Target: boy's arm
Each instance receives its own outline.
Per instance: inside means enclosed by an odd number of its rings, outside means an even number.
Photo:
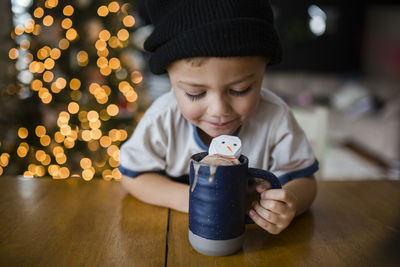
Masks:
[[[138,199],[146,203],[169,208],[183,212],[188,212],[189,202],[189,187],[188,185],[172,181],[167,177],[161,174],[153,173],[145,173],[133,178],[123,175],[121,180],[122,186],[125,190]]]
[[[317,187],[315,179],[313,175],[312,177],[307,177],[295,179],[290,181],[283,186],[283,189],[289,191],[293,193],[296,199],[296,210],[295,217],[303,213],[308,210],[314,200],[316,196],[317,191]]]

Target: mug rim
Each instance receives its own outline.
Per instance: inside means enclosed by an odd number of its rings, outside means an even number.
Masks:
[[[215,166],[220,168],[231,167],[229,168],[236,167],[241,167],[248,164],[248,159],[245,155],[241,154],[238,160],[239,160],[240,163],[239,164],[231,165],[218,165],[201,163],[198,161],[202,159],[209,154],[207,153],[209,152],[198,152],[200,153],[193,154],[191,157],[191,162],[194,164],[202,166]],[[199,159],[196,159],[197,158]]]

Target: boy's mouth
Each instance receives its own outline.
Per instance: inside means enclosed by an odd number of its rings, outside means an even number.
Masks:
[[[207,122],[210,124],[214,126],[219,127],[225,126],[233,122],[234,121],[236,120],[234,119],[229,121],[223,122]]]

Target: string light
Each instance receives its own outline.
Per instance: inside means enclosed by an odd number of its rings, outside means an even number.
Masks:
[[[41,26],[39,24],[35,24],[34,29],[32,33],[32,34],[36,36],[40,34],[41,32]]]
[[[104,17],[108,15],[109,11],[109,10],[106,6],[102,5],[104,6],[100,6],[97,11],[97,12],[100,17]]]
[[[33,19],[28,19],[26,23],[25,24],[25,33],[32,33],[34,31],[35,23]]]
[[[20,44],[20,48],[24,50],[28,50],[30,47],[30,41],[26,39],[24,40],[22,40]]]
[[[33,13],[34,17],[38,18],[42,18],[44,14],[44,12],[43,8],[39,7],[37,7],[34,11]]]
[[[120,40],[115,36],[111,36],[109,40],[108,41],[109,46],[113,48],[117,48],[120,44]]]
[[[81,84],[80,80],[76,78],[72,78],[74,79],[71,79],[70,84],[70,88],[73,90],[78,90],[80,88]]]
[[[50,57],[54,60],[55,60],[59,59],[61,55],[61,51],[57,48],[53,48],[50,52]]]
[[[113,59],[112,57],[109,61],[109,66],[110,68],[115,70],[120,68],[121,66],[121,64],[118,58],[113,57]]]
[[[51,136],[45,135],[44,135],[40,137],[40,142],[42,146],[46,146],[50,145],[51,140],[50,137]]]
[[[67,18],[66,18],[62,21],[61,25],[63,29],[68,29],[72,27],[72,23],[73,24],[71,19]]]
[[[23,139],[27,138],[28,134],[29,134],[27,129],[24,127],[20,127],[18,131],[18,134],[19,138]]]
[[[44,65],[45,69],[46,69],[50,70],[54,68],[55,62],[52,58],[48,58],[44,61]]]
[[[123,22],[124,26],[129,27],[133,27],[135,24],[135,20],[133,16],[129,15],[124,17]]]
[[[14,31],[16,35],[22,35],[25,31],[25,30],[24,26],[20,24],[21,25],[18,25],[16,26]]]
[[[54,76],[54,74],[50,71],[45,71],[43,74],[43,80],[48,83],[49,83],[53,80]]]
[[[126,29],[122,29],[118,31],[117,35],[119,40],[124,41],[126,41],[129,37],[129,33]]]
[[[17,59],[19,54],[19,51],[15,48],[11,48],[9,51],[9,58],[13,60]]]
[[[105,148],[109,147],[112,143],[112,141],[110,137],[108,136],[102,136],[100,139],[100,145]]]
[[[2,153],[0,156],[0,166],[5,167],[9,164],[10,154],[6,153]]]
[[[37,126],[35,130],[35,135],[36,133],[37,137],[41,137],[45,135],[46,134],[46,130],[44,126],[40,125],[38,126]]]
[[[29,150],[29,145],[25,142],[21,142],[18,147],[17,150],[17,155],[21,158],[27,157],[26,156]]]
[[[109,104],[111,105],[108,105],[106,110],[107,110],[108,115],[112,116],[116,116],[118,114],[119,110],[118,106],[114,104]]]
[[[64,50],[68,49],[69,45],[69,41],[66,39],[64,38],[60,40],[58,44],[60,49]]]
[[[75,40],[78,36],[77,31],[73,28],[71,28],[67,30],[65,35],[68,40],[71,41]]]
[[[54,20],[52,16],[50,15],[46,15],[43,19],[43,25],[49,27],[53,24]]]
[[[66,16],[72,16],[74,12],[74,8],[70,5],[68,5],[64,7],[63,10],[63,14]]]
[[[69,113],[74,114],[78,113],[80,107],[78,106],[80,105],[75,102],[70,102],[68,105],[68,109]]]
[[[101,31],[100,31],[99,35],[99,39],[103,41],[105,41],[109,40],[109,39],[111,36],[110,32],[107,30],[103,30]],[[96,48],[98,49],[97,46]]]
[[[138,71],[133,71],[135,72],[132,72],[130,77],[132,82],[135,84],[140,84],[142,82],[143,78],[142,74]]]
[[[110,3],[109,2],[108,9],[110,12],[114,13],[118,12],[118,11],[120,7],[118,3],[114,1]]]
[[[58,131],[54,134],[54,140],[58,143],[62,143],[64,140],[64,135],[60,134],[62,133]]]
[[[16,25],[11,35],[14,39],[19,37],[18,46],[8,51],[8,58],[17,62],[21,59],[28,63],[26,67],[33,76],[27,83],[28,87],[40,100],[44,104],[50,104],[53,100],[61,97],[70,96],[64,111],[58,111],[56,119],[58,127],[56,131],[47,122],[37,126],[32,130],[22,126],[18,128],[17,135],[20,141],[15,151],[18,157],[33,161],[22,174],[27,177],[42,177],[49,174],[53,179],[63,179],[73,176],[89,181],[98,174],[105,180],[121,180],[121,174],[118,170],[119,160],[119,144],[128,138],[127,130],[103,128],[111,118],[118,116],[121,111],[118,105],[110,102],[111,98],[115,102],[114,86],[105,84],[108,79],[104,78],[101,83],[87,82],[83,79],[62,77],[64,73],[59,68],[59,59],[66,55],[75,56],[75,64],[82,68],[86,67],[92,59],[91,48],[75,50],[75,42],[79,39],[78,28],[74,23],[75,8],[71,4],[66,5],[60,0],[46,0],[41,5],[33,9],[32,15],[23,22]],[[128,45],[130,34],[126,28],[111,31],[105,28],[99,30],[93,45],[95,57],[94,62],[103,78],[108,76],[117,81],[118,93],[124,96],[128,103],[133,103],[137,100],[136,86],[142,82],[143,76],[139,71],[133,70],[131,66],[123,66],[123,62],[115,51]],[[135,17],[127,14],[129,5],[125,4],[121,6],[118,1],[112,1],[108,4],[99,6],[95,11],[99,17],[117,17],[122,20],[123,27],[129,28],[135,26]],[[89,151],[96,153],[103,156],[92,161],[89,157],[83,157],[80,162],[81,173],[72,172],[67,166],[71,160],[69,152],[78,142],[85,142]],[[37,46],[28,35],[36,36],[42,33],[42,27],[60,27],[63,36],[57,42],[47,45]],[[9,164],[11,156],[7,153],[2,153],[0,157],[0,177]],[[41,148],[27,143],[32,137],[39,141]],[[64,17],[59,18],[53,15],[59,7]],[[88,108],[92,102],[102,106],[97,110],[93,107]],[[36,49],[35,53],[28,51],[32,48]],[[87,87],[90,94],[85,94]]]
[[[88,55],[86,51],[79,51],[77,55],[77,61],[80,66],[86,66],[88,63]]]
[[[48,9],[55,8],[58,4],[58,0],[47,0],[45,3],[46,8],[50,8]]]

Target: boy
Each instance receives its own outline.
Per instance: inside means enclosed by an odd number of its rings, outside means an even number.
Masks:
[[[262,168],[272,172],[280,179],[284,189],[270,189],[267,183],[260,184],[255,188],[260,194],[260,200],[254,204],[249,216],[260,226],[272,234],[278,234],[288,226],[294,217],[308,209],[316,195],[316,182],[312,174],[318,170],[318,164],[304,135],[286,104],[271,92],[260,87],[267,65],[278,63],[281,59],[281,46],[273,24],[273,15],[269,2],[264,0],[178,0],[172,1],[146,0],[148,12],[155,28],[145,43],[145,49],[152,53],[148,64],[154,74],[168,73],[173,90],[157,99],[144,115],[130,139],[121,147],[120,166],[123,187],[136,198],[151,204],[167,207],[188,213],[189,186],[187,180],[191,155],[203,151],[207,151],[212,138],[225,134],[239,136],[242,141],[242,153],[248,157],[250,167]]]

